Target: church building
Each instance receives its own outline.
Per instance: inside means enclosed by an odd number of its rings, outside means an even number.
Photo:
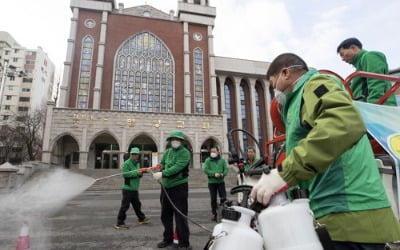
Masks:
[[[113,0],[70,0],[72,15],[66,58],[58,103],[49,102],[44,137],[42,162],[60,164],[69,168],[92,169],[119,168],[123,160],[123,155],[133,147],[139,147],[141,151],[140,158],[142,166],[150,166],[160,161],[167,144],[166,139],[172,129],[181,129],[185,136],[185,145],[192,154],[191,168],[199,168],[209,154],[210,147],[218,145],[224,157],[228,158],[229,150],[227,132],[234,128],[245,129],[261,142],[272,138],[272,125],[269,118],[269,107],[272,91],[265,78],[269,62],[215,56],[213,31],[216,15],[216,8],[209,5],[209,0],[178,0],[177,11],[164,12],[148,5],[127,8]],[[233,140],[244,149],[255,143],[247,134],[237,133]]]

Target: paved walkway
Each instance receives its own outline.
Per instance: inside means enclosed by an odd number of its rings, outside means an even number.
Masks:
[[[138,225],[132,209],[129,210],[126,222],[131,227],[127,230],[117,230],[113,228],[120,205],[121,191],[86,191],[68,202],[65,206],[54,214],[47,217],[40,215],[35,218],[29,218],[30,230],[31,250],[81,249],[85,250],[96,249],[133,249],[144,250],[157,249],[156,245],[161,239],[163,228],[160,219],[159,190],[144,190],[140,192],[143,211],[151,221],[148,225]],[[189,198],[189,217],[211,230],[215,224],[210,221],[210,209],[208,188],[190,189]],[[15,244],[18,238],[20,226],[16,227],[10,218],[8,225],[1,224],[0,229],[0,249],[15,249]],[[191,234],[190,240],[194,250],[203,249],[210,233],[189,222]],[[19,220],[15,220],[16,224],[21,224]]]

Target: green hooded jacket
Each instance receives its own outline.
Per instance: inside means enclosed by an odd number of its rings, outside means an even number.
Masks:
[[[352,90],[354,99],[370,103],[376,103],[392,86],[391,82],[382,80],[369,78],[355,77],[352,81],[350,87]],[[361,50],[353,59],[352,64],[356,69],[358,71],[364,71],[374,73],[384,74],[388,74],[388,66],[385,55],[381,52]],[[397,102],[395,96],[391,95],[386,101],[383,105],[397,106]]]
[[[256,157],[254,158],[252,163],[249,162],[249,160],[247,160],[245,165],[244,167],[246,170],[249,169],[252,165],[253,164],[259,160],[260,159]],[[264,166],[262,165],[261,165],[256,168],[261,168]]]
[[[219,156],[216,158],[212,158],[210,157],[206,159],[204,163],[204,167],[203,172],[207,175],[208,179],[208,183],[212,184],[213,183],[224,183],[224,178],[227,176],[228,172],[228,167],[227,163],[225,159]],[[220,178],[216,178],[214,175],[217,173],[222,173],[224,177]]]
[[[136,190],[136,192],[139,188],[140,180],[141,175],[140,177],[138,170],[140,169],[140,165],[138,161],[137,161],[130,158],[124,162],[121,170],[123,174],[122,176],[124,177],[124,182],[122,186],[122,189],[132,191]]]
[[[369,243],[380,243],[389,242],[400,239],[400,227],[390,207],[366,134],[366,129],[359,111],[342,87],[333,77],[319,74],[316,70],[311,70],[300,78],[293,91],[286,95],[286,101],[283,116],[286,127],[286,151],[287,157],[283,162],[281,176],[290,186],[299,185],[309,189],[310,194],[310,205],[316,218],[322,223],[326,224],[331,237],[334,241],[345,241]]]
[[[163,167],[162,174],[162,185],[166,188],[171,188],[179,185],[188,182],[188,170],[190,162],[190,151],[183,146],[181,146],[176,149],[171,147],[166,150],[163,155],[162,159],[160,163]]]

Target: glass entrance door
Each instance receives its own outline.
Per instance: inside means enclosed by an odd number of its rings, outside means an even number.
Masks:
[[[141,167],[145,167],[147,168],[152,166],[152,151],[141,151],[140,154],[140,160],[139,158],[141,166]]]
[[[101,168],[105,169],[109,169],[111,168],[115,169],[119,168],[119,151],[104,150],[102,153],[101,162]]]

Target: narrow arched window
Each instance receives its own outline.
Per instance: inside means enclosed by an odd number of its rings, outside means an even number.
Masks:
[[[194,84],[195,84],[194,91],[195,99],[194,97],[195,109],[195,113],[204,113],[204,91],[203,70],[203,54],[201,49],[197,48],[195,49],[194,50]]]
[[[244,87],[242,83],[240,86],[240,103],[241,113],[242,125],[242,129],[246,130],[246,131],[248,130],[247,126],[246,115],[246,97]],[[248,139],[247,134],[243,133],[243,144],[244,148],[247,148],[248,146]]]
[[[174,88],[174,60],[170,51],[164,43],[160,39],[150,32],[143,32],[133,36],[123,43],[116,53],[113,86],[113,99],[112,106],[114,110],[124,110],[148,112],[174,112],[173,104]]]
[[[227,120],[227,128],[229,132],[233,127],[232,115],[231,98],[231,94],[229,86],[225,83],[224,85],[225,101],[226,116]]]
[[[261,112],[261,106],[259,94],[257,90],[258,89],[255,89],[255,93],[256,109],[256,116],[258,129],[258,133],[259,139],[258,137],[259,142],[262,141],[262,125],[261,120],[262,122]]]
[[[79,77],[78,83],[77,104],[77,108],[88,108],[89,93],[90,85],[90,81],[92,61],[93,55],[94,41],[91,36],[86,36],[83,40],[82,47]]]

